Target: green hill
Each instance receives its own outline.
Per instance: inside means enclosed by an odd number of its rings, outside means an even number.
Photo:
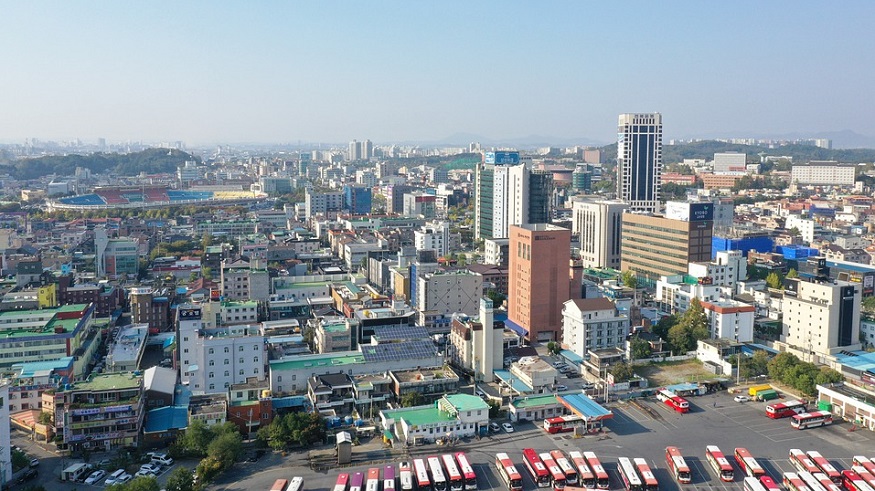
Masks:
[[[121,176],[132,176],[144,172],[149,174],[173,172],[187,160],[201,160],[183,151],[154,148],[127,154],[107,153],[96,153],[88,155],[77,155],[49,156],[11,161],[0,166],[0,172],[5,172],[19,180],[35,179],[52,174],[64,176],[72,176],[77,167],[87,168],[94,173],[111,173]]]

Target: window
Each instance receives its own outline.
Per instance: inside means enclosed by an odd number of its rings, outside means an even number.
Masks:
[[[244,363],[244,358],[240,357],[242,358],[239,358],[239,363],[242,364]]]
[[[244,347],[242,346],[240,346],[238,351],[242,352],[244,349]]]
[[[282,382],[282,376],[278,376],[277,379],[278,382]]]
[[[254,351],[258,351],[259,347],[258,345],[253,345],[253,347]]]
[[[214,348],[209,348],[208,353],[210,354],[214,354]]]
[[[224,350],[225,353],[229,353],[230,352],[230,348],[229,347],[225,347]]]
[[[224,377],[229,377],[230,376],[230,372],[228,370],[224,371]]]
[[[230,363],[229,360],[230,359],[225,359],[223,364],[226,365],[228,365]]]
[[[186,347],[184,350],[184,353],[188,353],[189,351],[188,347],[187,349]]]
[[[209,366],[214,366],[215,363],[214,360],[210,360],[209,362]]]
[[[258,368],[254,368],[254,372],[255,374],[259,373],[259,369]]]
[[[254,363],[258,363],[259,362],[259,358],[258,357],[254,357],[253,360]]]
[[[209,378],[214,378],[214,372],[209,372],[208,377]]]
[[[215,388],[215,384],[209,384],[209,388],[210,390],[214,390]]]
[[[239,370],[239,375],[244,375],[244,370],[242,369]]]

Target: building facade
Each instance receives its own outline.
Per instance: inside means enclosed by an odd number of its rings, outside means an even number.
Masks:
[[[579,250],[583,268],[597,268],[608,267],[620,270],[621,262],[622,219],[624,211],[629,210],[629,205],[619,201],[596,201],[582,200],[573,202],[572,207],[573,213],[572,232],[579,236]]]
[[[651,213],[659,212],[660,184],[660,175],[662,171],[662,137],[663,129],[661,113],[649,113],[645,114],[620,114],[618,128],[617,181],[617,198],[630,205],[630,210]]]
[[[860,349],[860,316],[861,294],[859,285],[841,281],[806,281],[799,279],[785,279],[782,341],[804,354],[805,361],[820,361],[821,357],[834,354],[843,350],[851,351]]]
[[[584,299],[572,299],[565,302],[562,313],[563,317],[563,328],[562,345],[567,349],[582,357],[586,357],[589,350],[596,350],[623,347],[630,328],[630,320],[628,316],[620,314],[612,301],[605,297]]]

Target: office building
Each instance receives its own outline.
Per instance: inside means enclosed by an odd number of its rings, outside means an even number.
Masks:
[[[484,239],[484,263],[490,265],[495,265],[505,267],[508,265],[509,239],[505,238]]]
[[[358,184],[354,185],[347,185],[343,187],[344,199],[344,208],[354,215],[365,215],[371,213],[372,201],[372,192],[371,188],[365,185]]]
[[[508,237],[509,226],[533,223],[548,223],[551,217],[550,199],[553,191],[553,180],[552,173],[545,171],[532,171],[517,152],[486,152],[475,170],[475,238],[482,239]]]
[[[834,161],[813,161],[803,164],[793,164],[791,171],[791,183],[799,185],[817,185],[850,186],[854,186],[856,165],[850,164],[845,164]]]
[[[434,218],[436,214],[436,195],[426,194],[422,192],[412,192],[404,195],[403,200],[404,205],[403,212],[403,216],[413,217]]]
[[[617,161],[617,197],[630,205],[630,211],[657,213],[660,194],[660,176],[662,169],[662,120],[660,112],[647,114],[623,114],[619,115]]]
[[[744,174],[747,172],[746,163],[746,153],[730,152],[725,153],[715,153],[713,163],[713,172],[716,174],[722,174],[733,173]]]
[[[344,203],[344,194],[342,191],[322,192],[315,192],[308,189],[305,195],[305,217],[309,219],[319,215],[332,218],[342,211]]]
[[[588,268],[600,268],[607,267],[615,269],[619,269],[621,265],[621,255],[622,219],[624,211],[630,209],[628,204],[618,201],[575,200],[572,204],[573,217],[572,232],[579,237],[579,252],[583,267]]]
[[[603,297],[597,298],[571,299],[564,302],[562,313],[562,346],[581,357],[587,357],[589,351],[613,348],[623,347],[630,328],[630,319],[625,315],[619,313],[613,301]]]
[[[804,361],[808,361],[822,363],[824,357],[844,351],[860,350],[860,322],[861,290],[860,285],[843,281],[788,279],[784,283],[783,315],[782,319],[783,331],[781,340],[798,353]]]
[[[449,223],[442,221],[436,221],[432,222],[428,222],[418,230],[414,231],[414,243],[416,250],[422,250],[431,249],[435,250],[438,256],[446,256],[448,252],[450,238],[449,227]]]
[[[562,326],[562,304],[571,297],[569,271],[571,230],[548,224],[511,225],[509,253],[508,327],[532,341],[560,340]]]
[[[475,315],[479,306],[479,301],[483,296],[483,279],[481,275],[464,270],[443,272],[438,271],[420,275],[415,279],[418,283],[416,291],[417,297],[415,304],[419,311],[435,311],[447,315],[455,313],[462,313],[468,315]]]

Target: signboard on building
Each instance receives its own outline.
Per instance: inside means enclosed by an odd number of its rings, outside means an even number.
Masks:
[[[484,163],[489,164],[518,164],[520,161],[520,156],[519,152],[513,151],[505,151],[501,152],[486,152],[484,155]]]
[[[714,204],[709,202],[701,203],[694,203],[674,201],[670,201],[666,203],[665,214],[666,218],[688,222],[705,221],[713,221],[714,217]]]
[[[875,295],[875,273],[867,273],[863,276],[862,287],[862,296],[870,296]]]

